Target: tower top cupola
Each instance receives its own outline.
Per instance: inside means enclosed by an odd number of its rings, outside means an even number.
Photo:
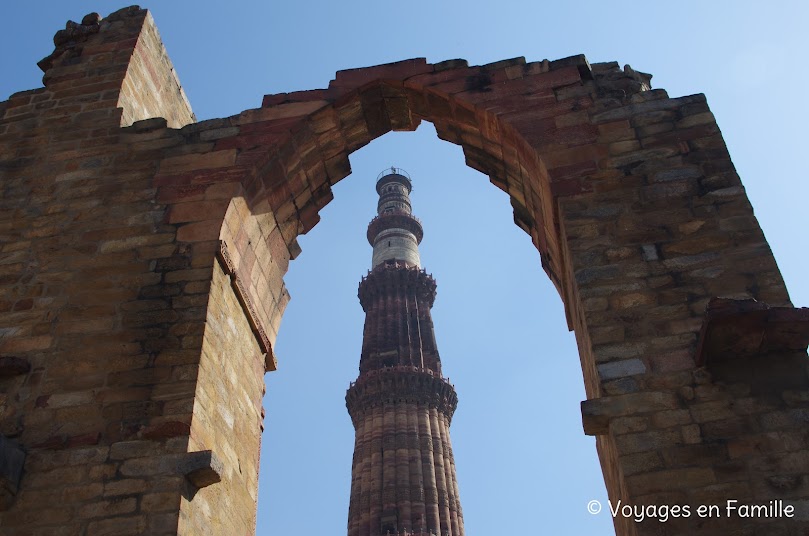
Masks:
[[[382,196],[384,187],[392,183],[397,183],[405,187],[408,194],[412,191],[412,182],[407,172],[400,168],[392,167],[381,172],[377,177],[376,191]]]
[[[376,187],[379,197],[376,216],[369,225],[367,237],[373,247],[372,268],[387,263],[400,262],[408,266],[420,267],[420,258],[418,248],[423,236],[422,224],[413,216],[409,194],[412,190],[412,183],[408,173],[400,168],[391,167],[378,175]]]

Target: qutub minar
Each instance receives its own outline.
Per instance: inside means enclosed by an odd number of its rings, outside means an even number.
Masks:
[[[345,401],[355,429],[355,442],[348,523],[348,536],[423,535],[464,536],[464,527],[449,431],[450,422],[457,404],[457,396],[453,387],[442,375],[430,310],[436,295],[436,281],[420,267],[418,246],[423,236],[422,225],[412,214],[409,194],[413,185],[404,170],[392,168],[379,176],[376,187],[379,194],[378,213],[368,227],[367,237],[373,248],[372,269],[359,285],[359,298],[366,315],[358,379],[348,389]]]

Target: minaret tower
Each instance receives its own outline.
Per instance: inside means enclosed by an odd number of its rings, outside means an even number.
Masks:
[[[421,223],[412,215],[409,194],[412,189],[411,180],[403,169],[391,168],[378,176],[376,188],[379,194],[378,213],[368,227],[367,237],[373,248],[372,269],[359,285],[359,298],[366,316],[358,379],[348,389],[345,401],[355,429],[355,442],[347,536],[425,535],[464,536],[464,527],[448,427],[458,401],[455,390],[442,375],[430,311],[436,295],[436,282],[421,268],[418,247],[423,235]]]

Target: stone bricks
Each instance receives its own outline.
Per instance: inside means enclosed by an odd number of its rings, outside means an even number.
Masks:
[[[646,372],[646,367],[642,361],[638,359],[626,359],[628,360],[615,361],[597,366],[599,373],[602,380],[608,380],[616,378],[630,376],[638,374],[642,374]]]
[[[691,489],[695,487],[701,487],[715,482],[715,477],[712,470],[699,468],[686,468],[684,469],[653,472],[628,478],[627,480],[630,493],[641,495],[675,489]]]
[[[650,76],[612,63],[590,65],[583,56],[531,63],[519,58],[477,67],[460,60],[431,64],[422,59],[340,72],[326,89],[265,96],[262,108],[197,124],[149,13],[135,6],[102,18],[89,16],[58,35],[56,51],[42,62],[45,87],[16,94],[0,105],[0,393],[0,431],[28,452],[22,479],[0,522],[7,534],[239,534],[252,532],[264,370],[274,369],[273,345],[288,296],[282,278],[300,249],[295,238],[319,222],[318,211],[332,199],[331,186],[350,174],[349,154],[389,130],[411,130],[423,119],[433,122],[441,137],[462,146],[468,165],[483,171],[511,197],[516,221],[537,246],[545,270],[560,293],[579,344],[588,400],[583,404],[585,428],[596,434],[609,495],[630,502],[661,500],[717,501],[729,494],[802,503],[806,488],[794,479],[807,472],[805,425],[809,397],[805,372],[806,310],[794,309],[703,94],[677,98],[650,88]],[[176,461],[195,451],[213,451],[222,463],[221,480],[189,498]],[[732,535],[738,528],[680,522],[678,533]],[[615,524],[626,534],[655,534],[661,526]],[[222,328],[225,317],[234,319],[235,335]],[[229,382],[217,372],[224,366],[239,382]],[[761,525],[769,535],[782,529],[771,523]],[[795,531],[806,530],[807,520],[795,520]]]
[[[232,166],[235,162],[237,153],[236,149],[229,149],[200,154],[187,154],[169,158],[162,161],[159,170],[160,173],[168,175],[194,170],[203,169],[212,169]]]
[[[669,393],[643,392],[645,393],[635,393],[589,400],[582,402],[582,411],[585,433],[592,435],[600,435],[605,433],[611,419],[631,414],[635,415],[664,410],[676,409],[680,405],[677,397]]]

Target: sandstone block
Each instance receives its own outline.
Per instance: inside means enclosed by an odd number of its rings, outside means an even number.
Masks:
[[[228,149],[212,152],[196,154],[187,154],[164,159],[160,164],[159,173],[165,175],[176,174],[193,170],[223,168],[231,166],[235,164],[237,153],[237,149]]]
[[[588,400],[581,402],[581,408],[584,427],[586,435],[601,435],[606,433],[611,420],[617,417],[632,415],[638,415],[658,411],[678,408],[680,404],[675,394],[663,392],[641,392],[622,395],[611,396]]]
[[[142,493],[148,489],[148,481],[144,479],[121,479],[105,482],[104,484],[103,497],[111,497],[125,495],[132,495]]]
[[[620,436],[616,439],[616,444],[621,454],[629,454],[652,451],[656,451],[676,444],[682,441],[682,435],[679,429],[667,429],[666,430],[627,434]]]
[[[657,452],[646,452],[642,453],[628,455],[620,457],[620,461],[626,476],[630,476],[634,474],[645,473],[663,468],[663,464],[662,460]]]
[[[98,520],[90,522],[87,529],[87,536],[134,536],[143,534],[146,526],[146,517],[144,514],[136,515],[116,517],[108,519]]]
[[[181,473],[184,474],[188,481],[197,488],[207,487],[220,481],[224,470],[223,464],[212,451],[198,451],[200,452],[189,453],[180,463],[178,467]]]
[[[602,381],[623,377],[627,377],[639,374],[646,373],[646,367],[640,359],[634,359],[629,359],[600,364],[597,366],[599,374]]]
[[[627,485],[631,493],[640,495],[650,493],[664,492],[674,489],[685,489],[696,488],[712,484],[717,480],[712,468],[684,468],[660,471],[636,475],[627,478]]]
[[[81,508],[78,513],[79,517],[87,519],[88,518],[109,517],[132,513],[136,510],[137,504],[137,500],[133,497],[128,498],[115,498],[94,502],[86,505]]]

